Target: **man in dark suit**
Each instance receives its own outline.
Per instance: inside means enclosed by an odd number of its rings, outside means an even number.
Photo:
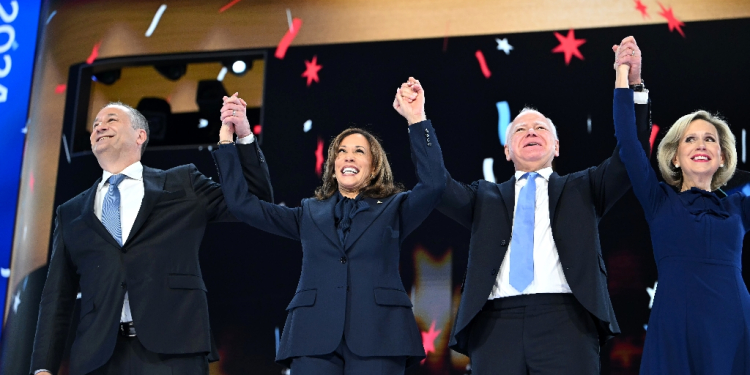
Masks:
[[[630,181],[617,151],[598,166],[564,176],[557,175],[551,168],[553,159],[559,155],[559,143],[553,122],[535,110],[526,108],[509,124],[505,150],[506,158],[515,164],[516,175],[505,183],[497,184],[481,180],[467,186],[450,178],[438,210],[470,229],[472,234],[462,297],[454,324],[450,345],[454,350],[470,356],[473,374],[600,374],[599,346],[619,331],[607,289],[607,276],[599,242],[598,225],[601,218],[630,188]],[[641,54],[633,38],[629,36],[616,48],[616,56],[631,66],[630,85],[641,85],[636,90],[636,108],[640,137],[644,146],[648,147],[650,104],[640,76]]]
[[[31,367],[31,373],[50,374],[59,368],[77,294],[80,289],[81,308],[80,318],[70,355],[70,374],[188,374],[208,374],[208,363],[212,347],[205,287],[198,260],[198,252],[206,225],[211,222],[236,220],[227,210],[219,184],[202,175],[191,163],[165,171],[145,167],[139,161],[150,136],[147,121],[137,110],[121,103],[111,103],[98,112],[90,139],[93,152],[103,170],[103,176],[89,189],[58,207],[48,276],[42,296]],[[243,169],[249,190],[268,201],[273,199],[267,165],[250,131],[243,101],[233,96],[224,99],[222,132],[244,136],[238,140]]]

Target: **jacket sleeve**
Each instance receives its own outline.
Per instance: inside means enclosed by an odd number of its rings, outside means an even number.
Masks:
[[[618,143],[611,157],[607,159],[598,166],[588,169],[589,177],[593,199],[597,211],[597,215],[601,217],[609,211],[614,205],[631,187],[631,181],[621,158],[620,144]],[[651,100],[646,104],[633,104],[632,92],[630,92],[630,108],[634,108],[635,118],[635,134],[637,138],[636,144],[646,153],[650,153],[650,145],[649,140],[651,128],[650,113]]]
[[[233,145],[222,145],[219,149],[214,151],[213,156],[216,163],[221,181],[221,187],[226,205],[230,213],[239,220],[264,231],[296,240],[300,240],[300,222],[303,208],[291,208],[274,204],[260,199],[249,189],[248,184],[243,172],[243,165],[238,152],[238,147]]]
[[[273,194],[268,167],[262,152],[256,142],[249,144],[236,146],[241,168],[241,174],[244,178],[248,193],[256,196],[263,201],[273,203]],[[209,216],[209,222],[237,221],[237,219],[228,212],[219,184],[199,172],[192,164],[190,170],[190,177],[193,188],[197,196],[203,200]]]
[[[430,119],[409,126],[409,133],[412,159],[415,165],[418,182],[403,201],[400,208],[401,222],[401,239],[403,239],[420,225],[438,204],[445,188],[446,175],[440,146]]]
[[[67,338],[79,284],[79,277],[64,244],[62,209],[58,206],[54,231],[52,253],[48,268],[48,274],[42,294],[31,362],[30,374],[39,369],[47,369],[55,373],[60,366]]]

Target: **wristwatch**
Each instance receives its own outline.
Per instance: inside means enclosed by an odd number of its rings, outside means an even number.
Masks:
[[[643,92],[645,89],[645,82],[642,78],[640,84],[633,85],[629,85],[629,88],[635,91],[636,92]]]

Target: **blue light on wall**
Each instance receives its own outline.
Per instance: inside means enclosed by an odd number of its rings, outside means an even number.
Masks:
[[[30,93],[36,47],[41,1],[16,1],[0,0],[0,161],[0,235],[0,302],[4,304],[6,296],[18,196]]]

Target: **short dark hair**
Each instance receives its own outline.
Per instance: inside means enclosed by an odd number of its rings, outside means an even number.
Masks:
[[[334,195],[338,190],[338,184],[335,178],[335,163],[337,152],[343,139],[352,134],[359,134],[365,137],[369,143],[372,156],[373,177],[367,186],[361,189],[359,193],[364,197],[375,198],[384,198],[404,191],[403,186],[394,182],[392,171],[385,152],[378,138],[366,130],[355,127],[350,127],[339,134],[334,138],[328,149],[328,153],[323,172],[322,182],[324,183],[315,190],[315,198],[319,200],[324,200]]]
[[[145,130],[147,136],[145,142],[141,146],[141,156],[145,151],[145,150],[150,138],[150,130],[147,119],[136,109],[128,105],[118,101],[119,102],[110,102],[101,109],[114,106],[125,108],[128,112],[131,125],[134,129],[141,129]]]

